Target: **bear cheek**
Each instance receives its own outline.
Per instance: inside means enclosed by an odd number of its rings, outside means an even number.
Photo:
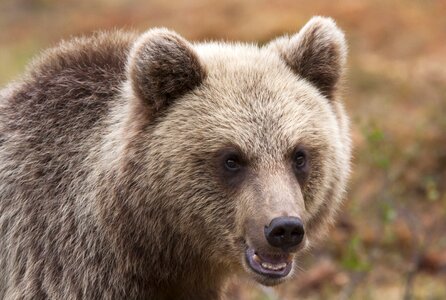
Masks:
[[[312,171],[308,179],[309,184],[304,186],[303,192],[305,200],[306,212],[305,220],[309,239],[313,242],[319,241],[323,235],[322,234],[330,223],[332,222],[334,215],[339,204],[336,196],[342,188],[339,177],[339,169],[343,167],[336,159],[336,158],[329,155],[322,155],[322,151],[320,151],[312,164]],[[334,151],[330,151],[328,149],[323,153],[331,153]],[[328,161],[332,163],[327,163]]]

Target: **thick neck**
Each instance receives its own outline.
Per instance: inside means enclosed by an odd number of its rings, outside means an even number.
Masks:
[[[184,273],[184,276],[180,276],[177,280],[171,282],[161,287],[159,295],[160,299],[190,299],[205,300],[219,299],[224,285],[224,280],[222,274],[216,274],[209,270],[199,270],[195,269]]]

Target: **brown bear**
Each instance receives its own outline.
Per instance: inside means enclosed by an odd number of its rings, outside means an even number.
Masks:
[[[22,78],[3,89],[0,96],[0,299],[213,299],[221,297],[227,278],[234,274],[246,274],[264,285],[275,285],[291,277],[298,263],[297,257],[326,231],[342,199],[350,167],[350,145],[348,121],[338,94],[346,58],[346,45],[343,34],[330,18],[314,17],[296,35],[279,38],[263,46],[250,44],[213,42],[190,43],[174,32],[164,29],[153,29],[141,35],[121,32],[102,33],[65,42],[47,51],[32,63]]]

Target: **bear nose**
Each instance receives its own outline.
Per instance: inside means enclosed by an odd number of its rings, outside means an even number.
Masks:
[[[302,222],[299,218],[295,217],[279,217],[273,219],[269,225],[270,226],[265,226],[265,235],[268,242],[271,246],[280,248],[285,251],[286,251],[293,247],[298,245],[302,242],[304,235],[304,228]]]

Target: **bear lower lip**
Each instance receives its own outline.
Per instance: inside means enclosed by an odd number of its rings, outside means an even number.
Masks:
[[[269,278],[276,279],[286,277],[290,272],[292,268],[293,260],[291,255],[267,255],[258,253],[252,248],[248,248],[245,253],[246,262],[251,269],[256,273]]]

